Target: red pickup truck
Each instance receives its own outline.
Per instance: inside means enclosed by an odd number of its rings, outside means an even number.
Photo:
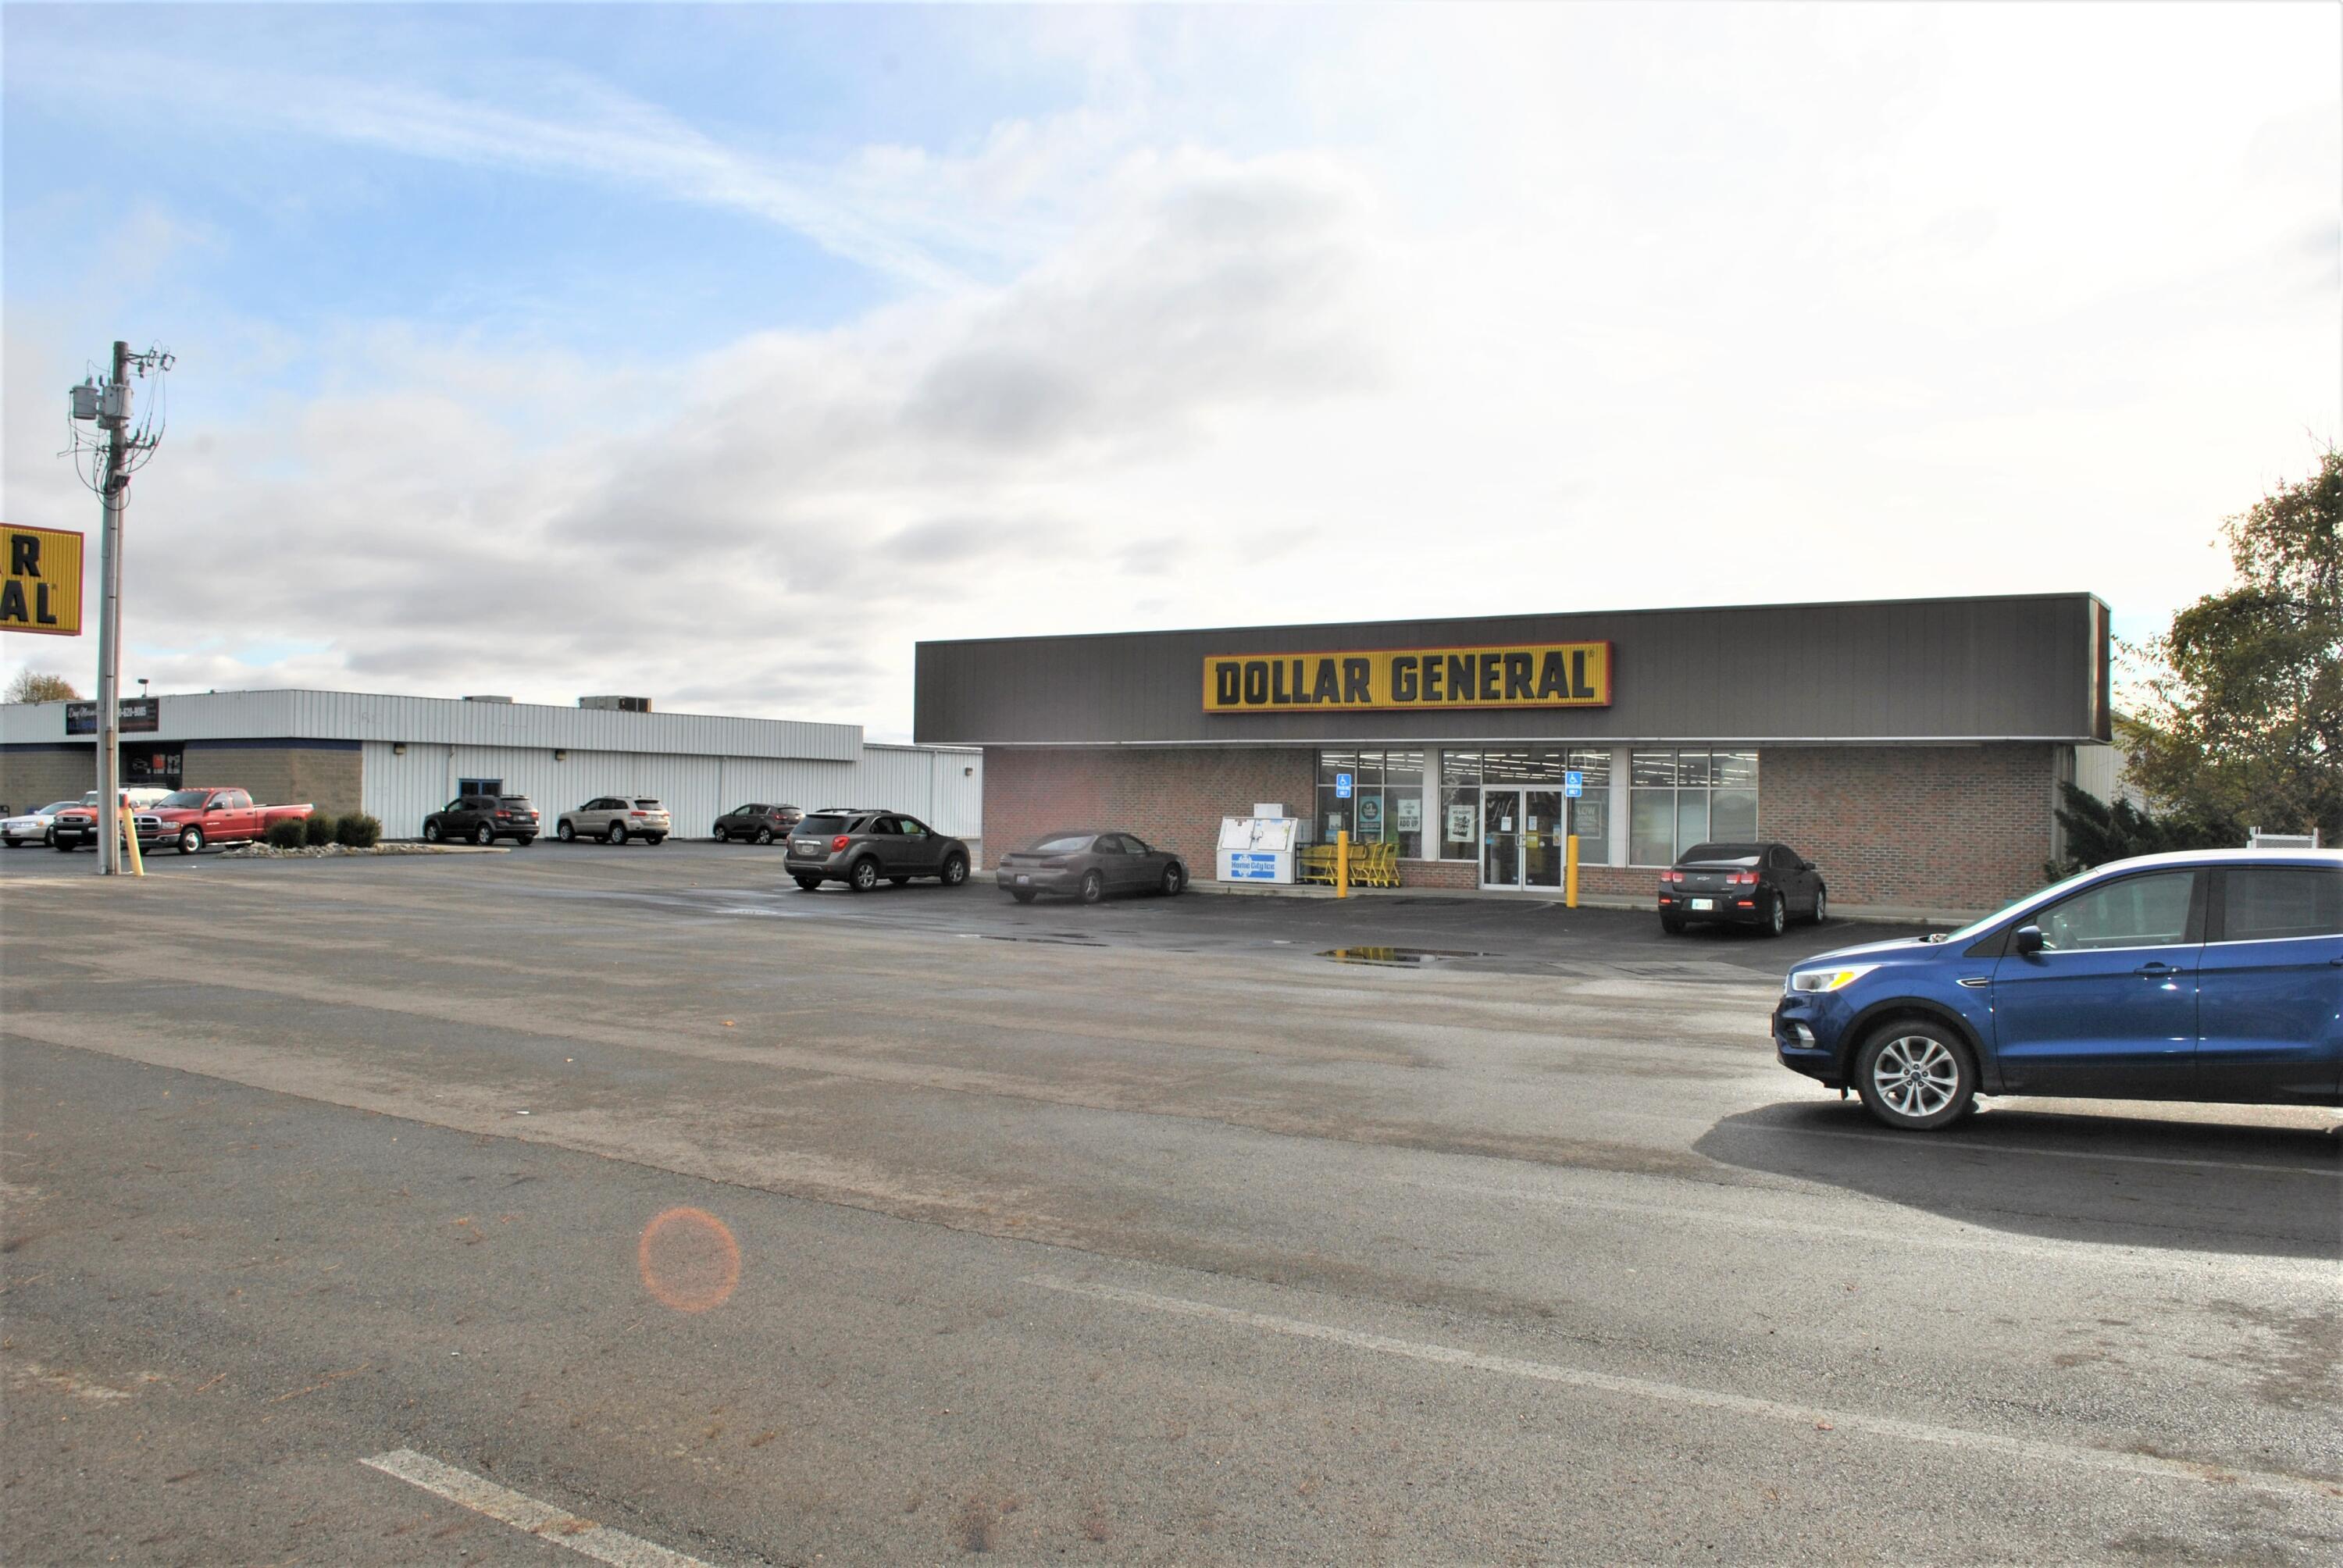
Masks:
[[[136,831],[142,848],[175,843],[181,854],[196,854],[207,846],[258,839],[272,823],[287,819],[306,819],[314,812],[314,805],[256,806],[247,790],[233,787],[207,787],[174,791],[155,805],[135,812]],[[68,849],[96,839],[94,809],[76,808],[57,817],[54,825],[58,849]]]

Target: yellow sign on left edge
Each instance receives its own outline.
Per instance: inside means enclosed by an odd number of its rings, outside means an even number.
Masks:
[[[84,536],[72,531],[0,525],[7,575],[0,582],[0,632],[70,636],[81,635]]]

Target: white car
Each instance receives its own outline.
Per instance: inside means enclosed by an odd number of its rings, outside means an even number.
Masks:
[[[10,817],[0,822],[0,842],[11,849],[29,842],[47,843],[50,828],[56,814],[81,803],[71,799],[51,803],[25,814]]]
[[[575,809],[562,814],[558,820],[557,836],[565,844],[581,838],[598,838],[610,844],[625,844],[632,837],[654,847],[662,842],[671,830],[671,816],[658,799],[609,796],[598,798]]]

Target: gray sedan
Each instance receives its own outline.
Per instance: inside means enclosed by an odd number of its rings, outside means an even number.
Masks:
[[[1159,892],[1167,896],[1179,894],[1188,883],[1187,870],[1179,857],[1126,832],[1081,830],[1047,834],[1026,849],[1003,855],[996,870],[999,886],[1019,903],[1028,903],[1043,891],[1073,896],[1093,904],[1111,893]]]

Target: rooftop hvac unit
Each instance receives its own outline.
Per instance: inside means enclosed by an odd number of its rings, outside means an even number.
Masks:
[[[2320,836],[2316,829],[2307,834],[2268,832],[2258,828],[2250,828],[2247,848],[2257,849],[2315,849],[2320,847]]]
[[[580,709],[648,713],[652,710],[652,700],[647,697],[615,695],[581,696],[577,702]]]
[[[513,697],[503,695],[468,695],[462,698],[463,701],[469,702],[509,705],[514,702]]]

